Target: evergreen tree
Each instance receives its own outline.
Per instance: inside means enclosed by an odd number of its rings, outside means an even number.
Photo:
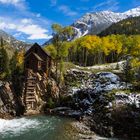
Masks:
[[[131,59],[132,59],[129,55],[127,56],[126,57],[126,63],[124,63],[123,67],[124,79],[126,83],[126,90],[127,88],[128,83],[132,83],[134,79],[134,73],[133,68],[131,63]]]
[[[10,68],[11,74],[16,70],[18,61],[17,62],[17,57],[18,53],[19,52],[15,51],[14,56],[11,58],[9,66]]]
[[[4,78],[9,75],[9,60],[8,55],[5,49],[4,48],[3,40],[1,37],[0,51],[0,78]]]
[[[22,82],[23,68],[23,62],[24,58],[23,60],[24,55],[24,51],[20,51],[20,52],[15,51],[14,55],[10,61],[10,65],[9,65],[11,73],[11,82],[12,80],[14,90],[16,95],[20,96],[20,95],[22,88],[22,84],[21,80]]]

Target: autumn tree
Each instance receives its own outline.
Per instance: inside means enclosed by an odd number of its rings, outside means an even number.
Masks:
[[[10,68],[12,74],[15,70],[16,72],[16,69],[18,69],[22,72],[23,72],[24,62],[24,57],[25,51],[23,50],[19,50],[21,51],[15,51],[14,55],[13,56],[10,61],[10,66],[9,64]]]
[[[83,66],[89,66],[97,64],[101,64],[108,63],[117,62],[124,59],[127,55],[129,55],[133,57],[138,59],[136,60],[140,60],[140,35],[127,36],[125,35],[111,35],[103,37],[99,37],[95,35],[88,35],[74,40],[70,42],[64,41],[65,39],[62,41],[58,41],[60,37],[56,34],[53,41],[54,41],[54,43],[50,45],[49,45],[47,49],[55,59],[57,58],[56,62],[57,60],[59,63],[61,59],[67,61],[73,62],[75,64]],[[55,25],[57,30],[61,29],[60,27]],[[63,49],[63,44],[62,42],[66,42],[64,45],[65,46]],[[67,56],[68,53],[68,58]]]
[[[50,54],[53,59],[55,59],[57,54],[57,52],[55,46],[53,44],[49,44],[48,46],[43,49]]]
[[[52,43],[54,45],[50,47],[53,49],[53,53],[55,54],[54,57],[55,55],[56,69],[56,78],[58,82],[58,76],[57,77],[58,71],[58,63],[59,65],[60,77],[61,77],[60,79],[62,79],[63,75],[62,72],[63,74],[63,62],[65,57],[67,57],[68,53],[68,47],[67,42],[70,41],[68,40],[72,38],[73,32],[73,28],[69,26],[70,27],[62,27],[62,26],[58,24],[53,24],[52,26],[53,34]],[[60,81],[62,80],[59,80]]]

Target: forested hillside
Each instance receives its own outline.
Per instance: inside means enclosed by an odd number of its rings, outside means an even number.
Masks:
[[[114,34],[120,34],[131,35],[135,35],[140,34],[140,17],[130,17],[132,18],[125,19],[117,23],[115,23],[108,28],[103,31],[98,35],[100,36],[104,36]]]
[[[119,70],[119,61],[123,62],[121,66],[122,70],[118,72],[124,75],[124,79],[126,83],[130,82],[132,83],[133,81],[135,88],[139,87],[140,67],[140,35],[110,35],[102,37],[101,37],[94,35],[88,35],[77,39],[72,41],[68,41],[69,35],[70,37],[73,33],[72,28],[70,27],[63,27],[60,25],[55,24],[51,27],[54,31],[54,36],[52,40],[52,44],[47,45],[44,49],[52,56],[55,62],[56,72],[57,75],[59,70],[59,75],[58,81],[61,83],[65,82],[64,81],[64,75],[68,69],[66,64],[75,64],[79,66],[75,68],[80,68],[80,66],[84,66],[86,69],[87,67],[85,66],[92,66],[99,64],[114,63],[114,62],[118,63],[116,66],[115,70]],[[89,67],[88,68],[89,72],[90,71]],[[69,63],[64,63],[64,62],[68,62]]]
[[[103,37],[93,36],[88,35],[90,36],[85,36],[75,40],[76,41],[68,42],[63,42],[61,47],[58,52],[60,56],[63,56],[64,61],[68,61],[81,66],[91,66],[96,64],[100,64],[116,62],[122,60],[126,55],[130,55],[136,57],[138,57],[140,52],[140,36],[138,35],[129,36],[123,35],[111,35]],[[55,59],[57,55],[57,51],[55,46],[52,44],[45,47],[45,48],[54,58]]]
[[[15,51],[15,50],[19,50],[23,49],[27,50],[31,45],[31,44],[21,41],[18,40],[9,34],[4,31],[0,29],[0,40],[3,40],[3,47],[5,48],[9,58],[10,58],[10,60],[13,55]]]
[[[23,69],[24,53],[25,51],[24,49],[18,50],[14,49],[14,48],[9,46],[9,44],[1,38],[0,41],[0,80],[7,79],[11,79],[12,75],[16,74],[17,76]]]

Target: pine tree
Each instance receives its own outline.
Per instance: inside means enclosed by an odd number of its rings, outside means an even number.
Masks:
[[[133,68],[131,63],[131,59],[133,59],[129,56],[127,56],[126,59],[126,63],[124,63],[123,67],[124,79],[126,83],[126,90],[127,88],[128,83],[131,83],[134,79],[134,73]]]
[[[9,75],[9,60],[8,55],[5,49],[4,48],[3,40],[1,37],[1,41],[0,42],[1,42],[0,47],[0,78],[4,78]]]
[[[18,61],[17,62],[17,57],[18,53],[19,52],[15,51],[14,56],[11,58],[9,66],[10,68],[11,74],[16,70]]]

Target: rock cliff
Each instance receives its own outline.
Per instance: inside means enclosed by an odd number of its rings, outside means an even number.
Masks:
[[[35,73],[31,72],[30,75],[30,77],[27,77],[25,76],[24,80],[21,78],[23,81],[21,81],[23,86],[22,89],[21,93],[19,93],[15,92],[13,84],[10,82],[4,82],[0,81],[0,118],[7,118],[19,116],[24,115],[31,115],[44,112],[45,108],[49,107],[53,104],[55,105],[58,101],[60,92],[59,89],[59,88],[56,82],[53,78],[49,77],[44,73]],[[27,87],[27,79],[31,79],[30,78],[35,78],[33,82],[32,80],[29,87],[29,84]],[[34,81],[34,86],[32,86],[32,85]],[[33,92],[31,88],[31,87],[33,87]],[[30,94],[27,94],[27,90],[28,92]]]
[[[43,111],[45,109],[43,109],[48,103],[49,98],[50,100],[51,98],[52,102],[56,102],[59,98],[59,88],[55,80],[46,74],[41,72],[35,73],[30,70],[30,72],[29,70],[27,75],[26,73],[26,77],[24,81],[24,84],[22,96],[22,100],[25,107],[26,113],[28,114],[38,112],[38,113]]]

